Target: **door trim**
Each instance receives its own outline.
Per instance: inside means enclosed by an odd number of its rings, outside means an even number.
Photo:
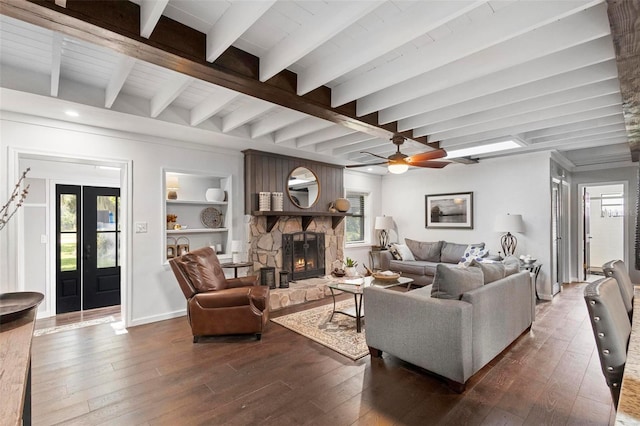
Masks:
[[[629,266],[629,216],[633,213],[629,204],[629,181],[623,180],[617,180],[615,181],[600,181],[578,184],[578,207],[577,211],[578,221],[578,234],[577,236],[578,250],[575,256],[577,261],[576,265],[577,269],[573,272],[577,272],[578,281],[581,281],[582,273],[582,258],[584,249],[583,238],[583,210],[581,206],[581,198],[584,188],[587,187],[613,185],[622,185],[623,189],[625,204],[625,213],[623,223],[623,261]]]
[[[122,216],[121,241],[121,317],[126,328],[131,324],[133,307],[131,307],[133,274],[132,269],[133,214],[132,199],[133,189],[132,172],[133,160],[99,157],[65,155],[48,151],[23,149],[16,147],[8,147],[8,175],[10,179],[17,180],[20,174],[19,165],[21,159],[35,158],[50,161],[64,163],[71,161],[89,165],[119,167],[120,171],[121,210]],[[7,274],[8,282],[15,282],[15,288],[6,291],[25,291],[25,261],[24,250],[21,243],[25,237],[24,224],[21,214],[16,214],[17,224],[13,232],[7,232],[9,253],[8,265],[17,265],[13,268],[8,268]],[[48,240],[49,276],[55,276],[55,272],[50,270],[55,267],[55,233],[51,230],[55,229],[55,218],[49,213],[49,236]],[[49,314],[55,316],[55,280],[49,279],[46,297],[50,307]],[[56,198],[50,196],[51,187],[55,190],[55,183],[68,184],[73,184],[72,181],[59,181],[50,181],[48,202]],[[44,317],[43,313],[39,313],[38,318]],[[28,177],[37,177],[32,175]]]

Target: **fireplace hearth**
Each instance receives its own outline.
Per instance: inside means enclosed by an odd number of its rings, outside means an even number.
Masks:
[[[282,251],[283,269],[291,271],[290,279],[293,281],[302,279],[325,276],[325,242],[324,233],[308,232],[295,232],[297,233],[282,234]]]

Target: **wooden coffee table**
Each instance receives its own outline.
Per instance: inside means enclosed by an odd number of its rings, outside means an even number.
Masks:
[[[363,292],[365,287],[374,286],[384,288],[388,288],[400,285],[408,285],[412,283],[413,279],[404,277],[400,277],[394,281],[378,280],[370,276],[369,277],[347,278],[329,284],[328,286],[331,292],[333,300],[333,311],[329,320],[331,321],[334,314],[339,313],[352,317],[356,319],[356,329],[357,333],[361,333],[361,321],[364,316],[362,309],[363,297]],[[342,310],[336,310],[335,290],[337,290],[354,295],[355,307]]]

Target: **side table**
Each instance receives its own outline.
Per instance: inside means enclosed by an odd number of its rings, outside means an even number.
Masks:
[[[238,278],[238,271],[237,273],[238,268],[246,267],[250,267],[254,264],[251,262],[241,262],[239,263],[224,263],[220,265],[223,268],[233,268],[234,270],[234,278]]]
[[[521,262],[521,268],[528,271],[534,275],[534,286],[536,299],[539,300],[539,298],[537,288],[537,280],[542,264],[537,262],[533,263],[529,263]]]
[[[380,263],[380,258],[381,252],[385,251],[387,250],[382,250],[379,248],[375,248],[373,246],[370,252],[369,251],[370,268],[372,272],[378,271],[381,270]]]

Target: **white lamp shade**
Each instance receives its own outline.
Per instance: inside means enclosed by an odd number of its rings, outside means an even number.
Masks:
[[[381,217],[376,217],[374,227],[377,230],[385,230],[392,229],[393,227],[393,218],[390,216],[383,216]]]
[[[242,241],[238,240],[233,240],[231,244],[231,252],[234,253],[238,253],[242,251]]]
[[[494,227],[495,232],[524,232],[524,223],[521,214],[504,214],[496,217]]]
[[[179,180],[177,176],[173,175],[167,175],[166,182],[167,188],[170,189],[178,189],[180,188],[179,184]]]

